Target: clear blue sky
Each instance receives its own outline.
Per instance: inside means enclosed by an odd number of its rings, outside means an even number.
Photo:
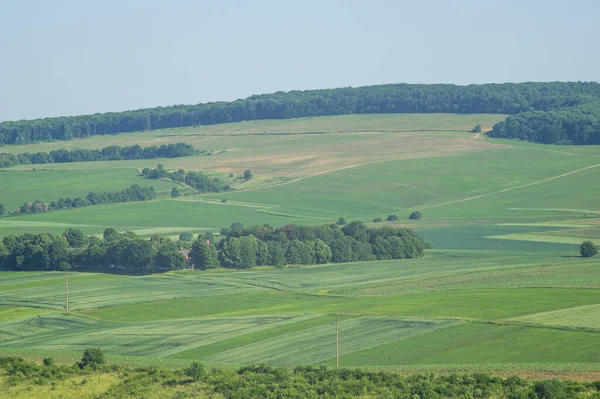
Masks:
[[[572,80],[581,81],[600,81],[599,24],[600,0],[510,0],[312,1],[140,0],[98,1],[76,0],[0,0],[0,120],[69,115],[243,98],[253,94],[284,90],[340,87],[402,82],[417,83],[468,83]]]

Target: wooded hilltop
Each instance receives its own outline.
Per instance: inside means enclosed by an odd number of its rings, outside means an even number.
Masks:
[[[235,101],[173,106],[89,115],[2,122],[0,126],[0,144],[23,144],[40,141],[63,140],[99,135],[123,133],[264,119],[282,119],[330,115],[384,113],[483,113],[510,114],[506,121],[496,124],[490,133],[491,137],[523,139],[543,143],[570,144],[600,144],[600,84],[593,82],[528,82],[522,83],[488,84],[461,86],[446,84],[392,84],[351,88],[281,92],[253,96]]]

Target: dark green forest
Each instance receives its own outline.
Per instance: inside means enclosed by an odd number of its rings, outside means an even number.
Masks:
[[[80,197],[72,198],[68,197],[59,199],[48,204],[38,200],[31,202],[25,202],[19,209],[14,212],[8,212],[3,204],[0,204],[0,216],[8,215],[9,216],[15,216],[21,214],[31,214],[85,207],[93,205],[98,205],[114,203],[145,201],[156,199],[157,195],[154,187],[150,186],[140,186],[136,184],[122,190],[115,192],[89,192],[85,198]]]
[[[423,85],[419,84],[393,84],[352,88],[280,92],[270,94],[256,95],[230,102],[220,102],[191,105],[184,105],[80,116],[0,122],[0,144],[23,144],[40,141],[63,140],[99,135],[112,134],[263,119],[280,119],[332,115],[380,113],[490,113],[520,115],[518,126],[510,117],[504,125],[497,125],[491,135],[495,137],[509,137],[527,139],[545,143],[566,142],[585,144],[597,143],[600,131],[583,110],[599,113],[600,84],[593,82],[558,82],[538,83],[521,83],[489,84],[461,86],[446,84]],[[557,131],[547,132],[545,123],[538,127],[534,124],[544,115],[553,122],[551,126],[561,121],[561,126]],[[520,125],[526,125],[529,130],[519,130]],[[581,131],[585,131],[585,140],[581,139]]]
[[[221,236],[226,237],[215,245],[204,237],[199,237],[192,246],[190,261],[193,265],[201,269],[207,269],[221,267],[235,269],[244,269],[266,265],[281,267],[287,264],[317,264],[414,258],[418,258],[423,256],[426,243],[410,229],[385,227],[375,229],[367,228],[365,224],[359,221],[355,221],[341,228],[335,224],[316,226],[306,226],[288,225],[275,229],[268,225],[245,228],[240,223],[235,223],[229,228],[221,229]]]
[[[425,244],[419,236],[407,229],[386,227],[378,229],[367,228],[362,222],[353,222],[342,228],[336,225],[312,226],[289,225],[276,229],[267,225],[245,229],[238,223],[223,231],[227,236],[215,245],[210,233],[198,237],[189,253],[190,263],[201,269],[219,268],[244,269],[265,265],[281,267],[287,264],[317,264],[390,259],[417,258],[422,257]],[[131,231],[120,233],[113,228],[105,229],[102,240],[95,236],[85,236],[82,230],[69,228],[60,237],[48,233],[11,235],[0,240],[0,270],[26,271],[35,270],[45,270],[49,271],[67,269],[109,272],[115,270],[132,274],[181,269],[186,266],[186,259],[179,251],[184,242],[173,242],[167,237],[155,235],[149,239],[141,238]]]
[[[17,165],[82,162],[147,159],[166,158],[176,158],[196,155],[208,152],[197,150],[187,143],[179,142],[179,143],[157,146],[142,147],[138,145],[127,146],[123,147],[119,146],[111,146],[100,149],[78,149],[68,150],[62,149],[45,152],[12,154],[8,153],[0,153],[0,168],[6,168]]]

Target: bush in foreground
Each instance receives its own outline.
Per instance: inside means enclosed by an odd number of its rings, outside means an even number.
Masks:
[[[97,348],[89,348],[84,351],[82,358],[78,364],[80,368],[91,367],[92,369],[96,369],[101,365],[105,364],[105,358],[104,353],[101,349]]]
[[[90,387],[95,390],[93,397],[105,398],[148,397],[202,397],[235,399],[248,398],[367,398],[414,398],[447,399],[470,398],[507,399],[589,399],[598,397],[600,382],[593,383],[563,380],[549,380],[533,381],[514,376],[503,378],[480,373],[440,375],[430,374],[415,374],[403,375],[391,372],[340,368],[333,369],[322,366],[299,366],[292,369],[274,367],[267,365],[247,365],[236,370],[219,368],[205,369],[201,363],[194,362],[182,370],[171,370],[154,367],[132,367],[115,365],[93,369],[82,369],[73,366],[57,365],[43,367],[38,364],[15,357],[0,357],[0,374],[8,377],[5,381],[18,396],[30,397],[32,385],[57,387],[57,394],[62,387],[55,382],[65,380],[64,386],[72,395],[74,389],[78,389],[71,378],[78,376],[101,376],[112,372],[115,379],[107,385]]]

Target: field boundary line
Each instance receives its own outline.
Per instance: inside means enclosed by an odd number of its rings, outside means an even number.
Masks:
[[[458,203],[469,201],[486,197],[516,190],[551,181],[574,174],[587,170],[595,168],[600,166],[600,164],[593,165],[575,170],[545,179],[537,181],[514,187],[508,188],[494,192],[484,194],[480,195],[447,202],[429,206],[419,208],[421,209],[430,209],[442,206]]]

